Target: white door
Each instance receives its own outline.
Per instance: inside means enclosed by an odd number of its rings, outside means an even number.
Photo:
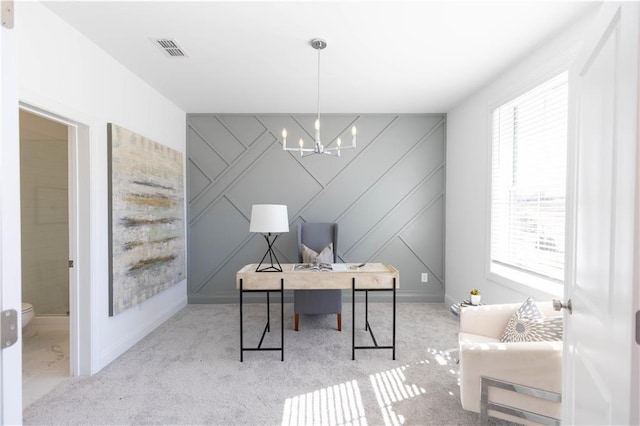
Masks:
[[[568,215],[567,230],[568,234],[565,300],[572,299],[573,315],[564,314],[566,327],[563,402],[563,424],[631,425],[637,416],[631,412],[637,404],[637,366],[632,362],[634,322],[633,318],[638,301],[633,299],[634,289],[634,242],[635,188],[637,176],[636,154],[638,125],[638,22],[640,17],[638,3],[603,3],[597,22],[589,30],[589,36],[570,78],[571,104],[569,188],[570,205],[574,206]]]
[[[20,208],[18,112],[18,88],[15,59],[16,31],[1,25],[0,30],[0,74],[0,226],[0,307],[2,311],[10,309],[16,309],[20,326],[21,307]],[[20,424],[22,420],[22,383],[21,336],[16,344],[0,351],[0,424]]]

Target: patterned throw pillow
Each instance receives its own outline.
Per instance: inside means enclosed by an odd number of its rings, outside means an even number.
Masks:
[[[302,259],[303,263],[310,263],[319,264],[326,263],[331,264],[334,260],[333,247],[333,243],[331,243],[326,247],[319,253],[316,252],[303,244],[301,244],[302,254]]]
[[[500,340],[502,342],[524,342],[547,341],[562,341],[563,321],[562,316],[554,317],[544,317],[530,297],[514,313],[510,319]]]

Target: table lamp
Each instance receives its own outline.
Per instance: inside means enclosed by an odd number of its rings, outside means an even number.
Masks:
[[[289,226],[287,209],[287,205],[260,204],[252,205],[250,225],[250,232],[261,233],[264,237],[268,245],[268,249],[256,269],[256,272],[282,272],[281,266],[273,249],[273,245],[280,233],[289,232]],[[263,263],[269,255],[270,265],[266,264],[263,267]]]

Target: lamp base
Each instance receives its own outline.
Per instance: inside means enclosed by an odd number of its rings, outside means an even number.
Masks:
[[[279,264],[275,265],[266,266],[262,268],[259,267],[263,264],[260,264],[256,270],[256,272],[282,272],[282,269],[280,265]]]
[[[268,249],[256,269],[256,272],[282,272],[282,268],[273,249],[273,245],[279,235],[275,235],[272,240],[270,237],[272,236],[271,233],[263,234],[263,235],[268,245]],[[268,255],[269,256],[270,264],[263,264]],[[275,264],[273,263],[275,259]]]

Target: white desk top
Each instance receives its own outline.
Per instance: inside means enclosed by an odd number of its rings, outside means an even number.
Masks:
[[[345,270],[322,271],[312,270],[294,270],[295,264],[281,264],[283,272],[256,272],[257,264],[250,264],[245,266],[238,271],[236,277],[236,288],[240,289],[240,279],[243,279],[243,290],[275,290],[280,289],[280,280],[284,278],[284,290],[299,289],[313,290],[320,289],[351,289],[354,277],[356,289],[393,289],[393,280],[395,277],[396,288],[399,288],[399,271],[391,265],[382,263],[368,263],[357,269],[357,263],[340,264],[346,266]]]

